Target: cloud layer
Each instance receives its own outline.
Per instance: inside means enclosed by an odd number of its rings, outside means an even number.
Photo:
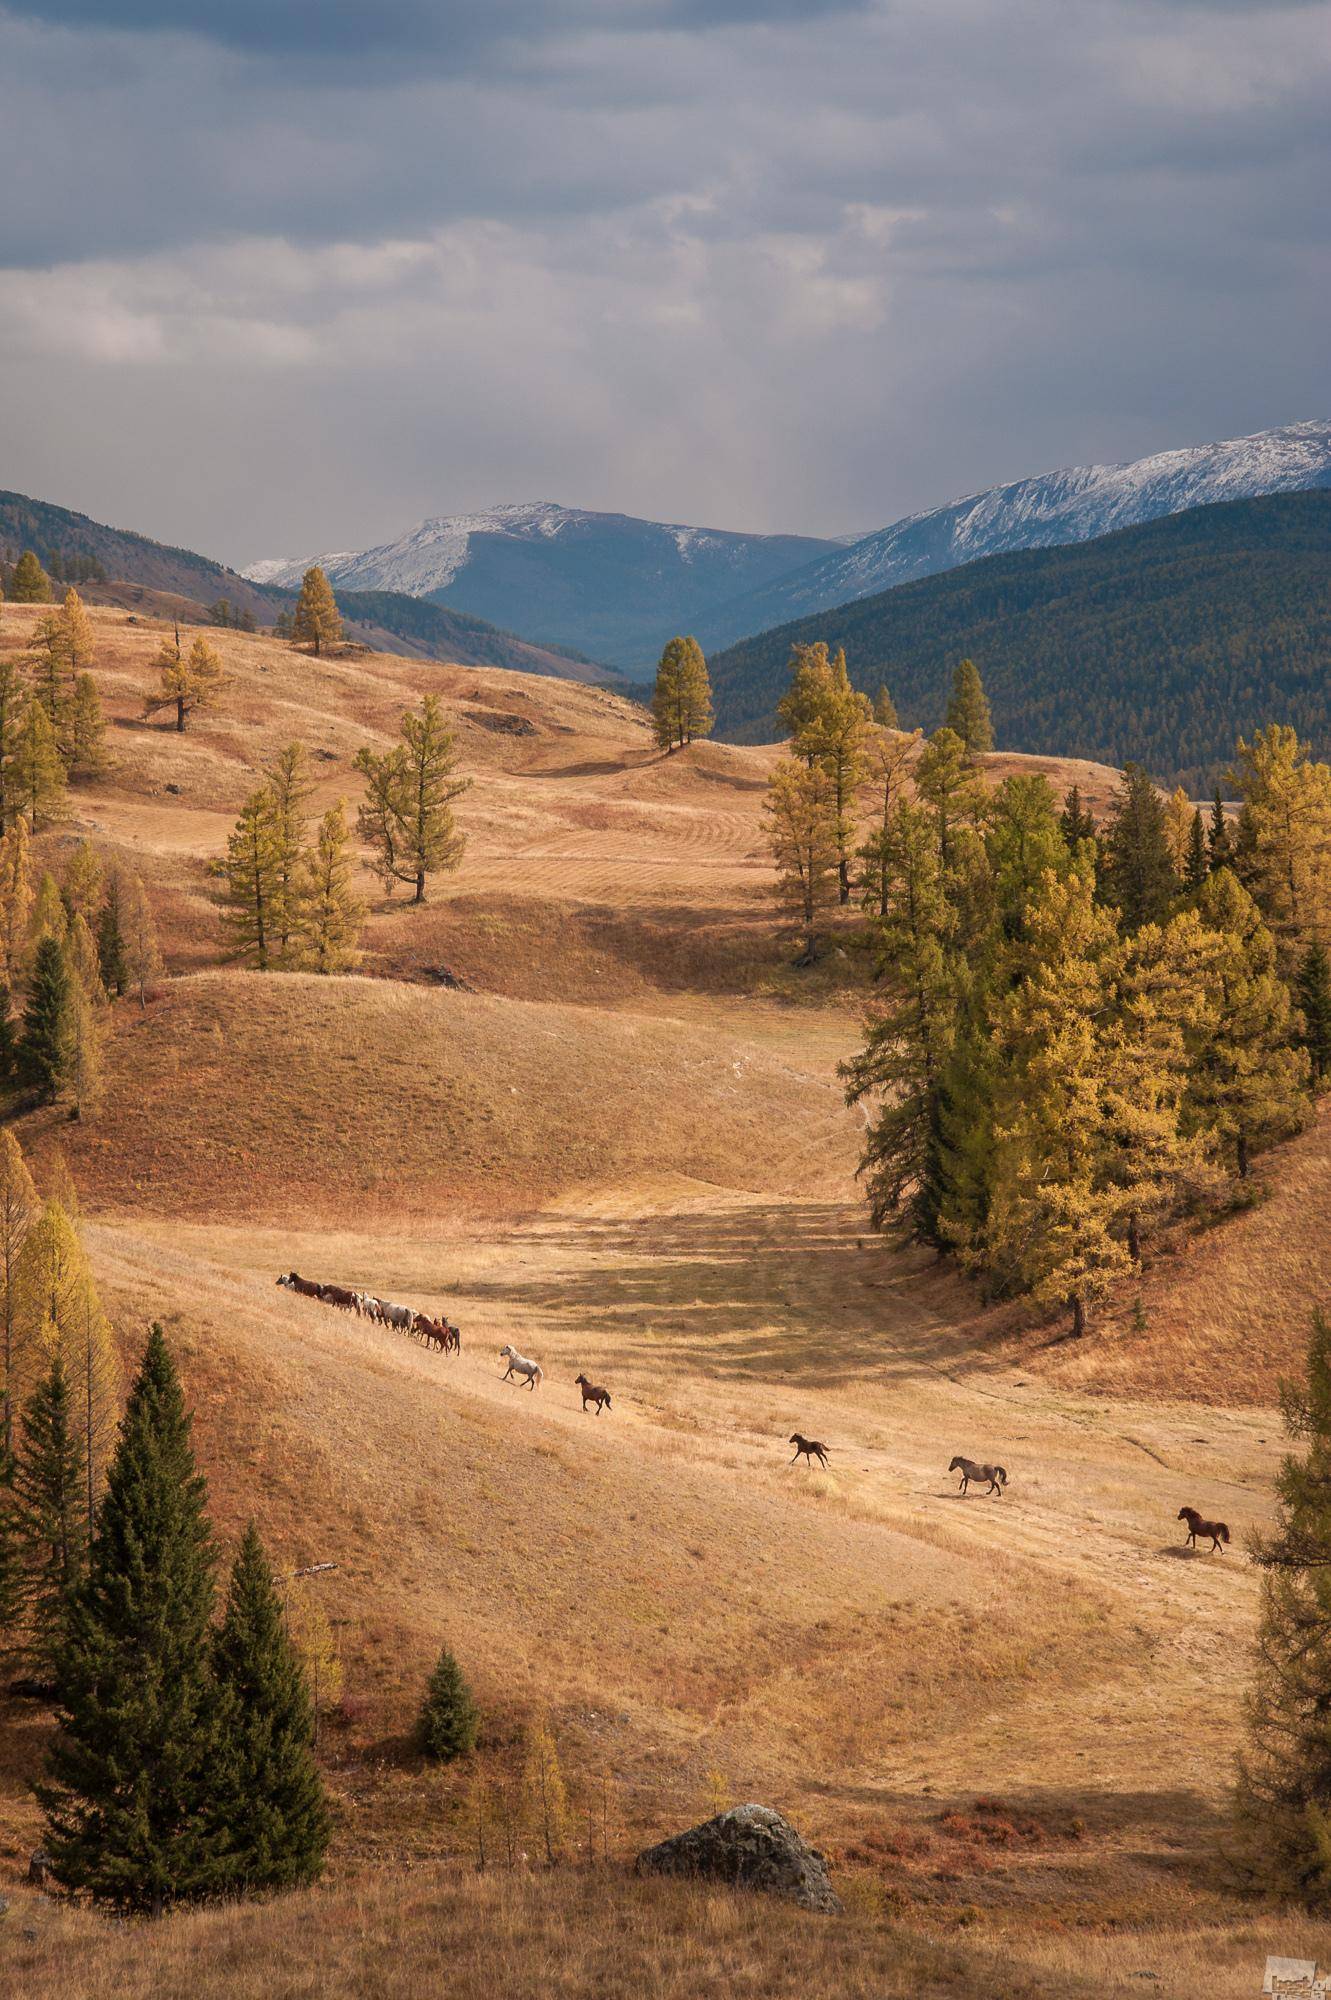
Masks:
[[[420,515],[538,496],[719,525],[848,532],[1004,477],[1325,414],[1331,53],[1320,7],[1096,0],[1071,11],[1056,0],[910,0],[822,7],[796,0],[399,0],[380,7],[238,0],[48,0],[8,14],[0,167],[13,198],[0,217],[0,348],[7,412],[4,483],[230,558],[384,539]]]

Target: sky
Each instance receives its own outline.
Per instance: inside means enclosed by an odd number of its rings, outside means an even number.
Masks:
[[[708,526],[846,535],[993,483],[1067,463],[1116,459],[1330,413],[1331,18],[1325,5],[1238,0],[375,0],[35,0],[4,9],[0,86],[0,484],[233,562],[362,546],[394,537],[419,518],[538,498]]]

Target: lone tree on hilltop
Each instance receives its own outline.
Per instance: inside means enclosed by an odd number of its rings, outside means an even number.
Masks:
[[[226,1888],[225,1837],[212,1814],[219,1732],[209,1637],[215,1555],[180,1384],[160,1327],[154,1324],[126,1408],[94,1534],[86,1578],[75,1592],[57,1662],[60,1720],[48,1760],[49,1782],[39,1787],[54,1875],[62,1885],[122,1914],[158,1915],[171,1905]]]
[[[456,745],[438,696],[426,695],[419,710],[406,710],[401,719],[402,742],[383,754],[364,748],[357,754],[356,767],[367,779],[367,798],[358,812],[360,834],[377,848],[377,870],[386,882],[400,880],[414,885],[413,902],[424,903],[429,874],[457,869],[461,861],[466,838],[455,826],[452,803],[469,788],[470,780],[456,777]]]
[[[343,626],[332,588],[324,571],[316,564],[305,573],[292,624],[292,638],[297,645],[308,645],[316,656],[343,640]]]
[[[994,734],[990,709],[979,672],[973,660],[965,657],[957,666],[944,724],[959,736],[971,757],[992,751],[994,747]]]
[[[704,654],[692,636],[676,636],[666,645],[658,665],[651,707],[657,743],[669,753],[695,739],[710,735],[713,724],[710,683]]]
[[[22,553],[14,569],[10,594],[15,603],[49,603],[52,599],[51,580],[33,550],[27,550]]]
[[[201,635],[196,638],[187,655],[183,650],[178,626],[172,635],[164,639],[156,660],[159,678],[158,690],[147,699],[149,713],[163,707],[175,707],[175,728],[184,734],[190,718],[196,711],[205,711],[215,706],[229,682],[218,654]]]
[[[1296,1446],[1283,1461],[1276,1483],[1279,1511],[1276,1529],[1253,1544],[1253,1558],[1264,1572],[1256,1674],[1248,1705],[1248,1742],[1239,1767],[1236,1804],[1247,1864],[1257,1885],[1265,1892],[1294,1897],[1319,1911],[1331,1907],[1331,1739],[1325,1720],[1331,1700],[1331,1322],[1320,1309],[1313,1316],[1305,1384],[1282,1386],[1286,1430]]]

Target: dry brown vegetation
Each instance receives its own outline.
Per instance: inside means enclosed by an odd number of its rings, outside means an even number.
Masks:
[[[1267,1168],[1270,1199],[1157,1262],[1143,1287],[1146,1332],[1121,1317],[1079,1351],[989,1313],[932,1259],[870,1238],[852,1180],[859,1128],[833,1077],[856,1035],[853,957],[801,979],[775,926],[759,811],[772,752],[705,744],[663,760],[633,706],[584,685],[370,656],[312,660],[263,638],[216,634],[233,687],[222,712],[182,737],[141,717],[159,630],[112,609],[97,614],[116,770],[76,798],[69,828],[133,859],[151,883],[172,974],[146,1011],[119,1009],[104,1113],[77,1128],[40,1115],[22,1133],[40,1170],[57,1138],[73,1163],[97,1276],[129,1354],[157,1316],[179,1352],[224,1540],[255,1514],[281,1565],[336,1561],[322,1589],[346,1662],[346,1698],[323,1743],[339,1826],[324,1891],[123,1932],[18,1890],[0,1945],[25,1996],[490,1993],[1252,1993],[1267,1949],[1331,1952],[1331,1937],[1238,1906],[1216,1867],[1257,1594],[1242,1535],[1266,1518],[1278,1445],[1272,1377],[1294,1363],[1325,1266],[1326,1133],[1312,1131]],[[329,980],[221,969],[209,866],[260,763],[294,735],[316,751],[320,805],[356,791],[350,760],[427,686],[442,690],[477,786],[462,803],[468,860],[422,912],[374,897],[364,977]],[[406,1741],[424,1674],[447,1637],[488,1716],[477,1769],[500,1782],[517,1769],[525,1724],[548,1711],[575,1794],[575,1850],[566,1868],[471,1873],[470,1773],[424,1771]],[[851,1913],[835,1923],[629,1878],[624,1858],[726,1794],[775,1803],[831,1855]],[[447,1312],[464,1330],[455,1360],[276,1289],[290,1266]],[[0,1854],[10,1890],[38,1828],[25,1783],[38,1767],[44,1718],[14,1703],[0,1709]],[[1223,1559],[1187,1556],[1174,1517],[1185,1499],[1232,1522],[1237,1541]],[[944,1468],[956,1450],[1003,1460],[1007,1497],[959,1499]],[[609,1798],[612,1867],[577,1868],[578,1811]],[[538,1395],[500,1382],[496,1351],[508,1339],[546,1366]],[[786,1465],[794,1427],[831,1441],[827,1474]],[[607,1418],[584,1418],[572,1379],[581,1367],[615,1393]],[[1113,774],[1055,768],[1099,804]],[[21,644],[26,612],[4,607],[0,645]]]

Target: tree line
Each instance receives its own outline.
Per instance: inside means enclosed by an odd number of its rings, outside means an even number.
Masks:
[[[818,645],[796,647],[781,713],[792,742],[771,776],[767,814],[780,888],[811,956],[827,908],[858,900],[876,990],[862,1050],[842,1069],[849,1099],[867,1105],[871,1122],[862,1170],[875,1224],[898,1223],[977,1273],[989,1293],[1067,1307],[1078,1334],[1105,1289],[1140,1265],[1144,1244],[1168,1219],[1234,1195],[1256,1150],[1299,1129],[1331,1070],[1331,767],[1311,759],[1292,728],[1275,725],[1238,744],[1232,780],[1241,804],[1232,824],[1219,800],[1205,814],[1178,792],[1167,800],[1140,767],[1128,766],[1105,823],[1098,827],[1074,790],[1060,802],[1043,776],[1022,773],[988,784],[976,760],[994,741],[985,692],[972,662],[957,668],[946,724],[927,740],[899,731],[887,692],[874,705],[851,685],[844,658]]]

